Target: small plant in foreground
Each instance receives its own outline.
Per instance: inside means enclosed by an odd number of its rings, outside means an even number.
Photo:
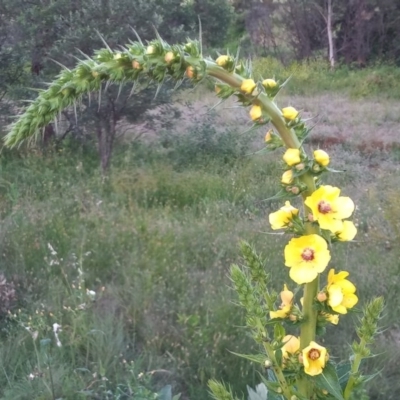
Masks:
[[[281,189],[273,199],[285,200],[285,206],[270,215],[272,229],[280,229],[292,236],[284,249],[284,263],[289,269],[290,282],[282,283],[283,289],[279,295],[270,290],[270,277],[267,272],[268,268],[252,246],[243,241],[242,250],[245,263],[243,267],[232,265],[231,276],[242,306],[246,309],[246,323],[260,349],[259,354],[240,356],[258,363],[269,372],[259,377],[268,391],[268,399],[306,400],[329,399],[348,400],[369,377],[363,376],[359,370],[362,359],[371,356],[370,346],[377,331],[377,323],[383,308],[383,298],[376,298],[366,305],[357,332],[359,340],[352,344],[350,358],[337,363],[329,350],[323,346],[321,338],[328,324],[339,324],[339,318],[352,310],[357,303],[356,286],[348,279],[349,271],[335,271],[330,265],[332,245],[353,240],[358,230],[350,219],[355,208],[353,201],[342,194],[339,188],[322,183],[323,174],[335,171],[330,168],[330,156],[319,148],[310,157],[302,146],[310,131],[298,110],[290,105],[279,109],[274,98],[285,84],[270,78],[257,82],[253,80],[250,64],[224,54],[215,60],[203,58],[200,44],[192,40],[183,45],[170,46],[159,37],[145,46],[140,41],[130,44],[123,50],[114,52],[109,48],[98,51],[93,59],[82,60],[74,70],[64,70],[13,125],[5,140],[7,145],[12,146],[35,135],[47,124],[56,119],[60,111],[75,104],[84,93],[102,89],[102,82],[120,83],[143,80],[154,81],[160,84],[168,77],[179,82],[186,77],[196,83],[208,77],[217,79],[217,96],[223,100],[235,95],[240,104],[251,107],[249,111],[254,127],[272,124],[265,137],[266,150],[284,149],[282,166]],[[236,399],[230,388],[211,380],[209,386],[214,398],[221,400]],[[302,211],[291,204],[297,197],[302,200]],[[326,271],[325,282],[321,283]]]

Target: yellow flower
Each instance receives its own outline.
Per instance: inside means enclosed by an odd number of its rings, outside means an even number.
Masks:
[[[328,356],[326,348],[317,344],[315,341],[311,341],[309,346],[302,350],[304,369],[305,373],[312,376],[318,375],[322,373],[327,361]]]
[[[277,82],[273,79],[266,79],[262,81],[262,85],[267,89],[272,89],[276,87],[277,86]]]
[[[253,79],[244,79],[241,84],[241,91],[245,92],[247,94],[251,94],[256,87],[256,84]]]
[[[338,325],[339,319],[339,315],[335,314],[336,315],[332,314],[324,314],[324,315],[326,319],[326,320],[335,325]]]
[[[267,132],[265,136],[265,142],[267,143],[271,141],[272,137],[272,130],[271,130],[267,131]]]
[[[284,206],[280,208],[281,209],[273,213],[269,214],[269,221],[273,230],[281,229],[287,227],[292,220],[294,216],[298,215],[299,211],[299,210],[295,208],[291,205],[289,201],[286,201]]]
[[[216,60],[216,64],[222,67],[223,67],[227,64],[230,59],[230,56],[226,55],[223,55],[219,56]]]
[[[270,317],[271,319],[278,318],[286,318],[289,314],[291,310],[292,306],[292,303],[294,295],[287,287],[288,286],[284,285],[284,288],[280,295],[282,303],[277,311],[270,311]]]
[[[318,221],[321,228],[329,230],[334,233],[343,231],[343,219],[350,217],[354,210],[354,202],[348,197],[339,197],[341,189],[327,185],[326,186],[322,186],[313,193],[305,200],[305,204],[311,209],[314,221]],[[350,226],[346,225],[348,229]]]
[[[291,184],[293,181],[293,172],[292,170],[288,170],[284,172],[281,178],[281,183],[286,184]]]
[[[283,159],[286,163],[287,165],[292,166],[297,164],[301,162],[300,154],[300,149],[288,148],[283,156]]]
[[[286,107],[282,109],[282,115],[285,119],[290,121],[295,120],[299,113],[294,107]]]
[[[328,294],[328,303],[331,308],[336,312],[340,314],[346,314],[348,309],[352,308],[358,301],[358,297],[355,295],[356,287],[349,281],[345,278],[350,274],[348,272],[342,271],[335,275],[335,269],[330,269],[328,276],[328,284],[327,288]]]
[[[294,354],[300,350],[300,339],[292,335],[286,335],[282,340],[283,344],[282,349],[282,355],[284,358],[288,358],[289,356]]]
[[[324,167],[328,165],[330,161],[329,155],[323,150],[318,149],[320,150],[315,150],[313,154],[314,156],[315,161],[322,166],[324,166]]]
[[[348,220],[344,221],[343,222],[342,230],[336,232],[336,235],[340,242],[341,241],[349,241],[353,240],[357,233],[357,229],[352,221],[346,221]]]
[[[257,105],[253,105],[251,109],[250,110],[250,116],[253,121],[255,121],[259,120],[262,116],[262,111],[261,107]]]
[[[312,281],[321,273],[325,270],[331,258],[326,241],[321,236],[314,234],[313,234],[291,239],[284,249],[285,259],[285,265],[291,268],[289,274],[292,280],[299,284],[307,283]]]

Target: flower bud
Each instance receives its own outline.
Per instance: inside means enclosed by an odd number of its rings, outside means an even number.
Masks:
[[[99,76],[99,73],[96,71],[92,71],[92,75],[95,79],[96,78]]]
[[[314,164],[312,168],[313,171],[316,172],[320,172],[321,168],[322,167],[318,164]]]
[[[266,359],[268,360],[265,360],[264,365],[265,368],[267,369],[271,368],[272,364],[270,360]]]
[[[247,94],[251,94],[256,87],[256,84],[253,79],[246,79],[242,81],[240,90]]]
[[[296,165],[295,168],[299,171],[303,170],[305,168],[305,164],[304,163],[300,163]]]
[[[253,121],[255,121],[259,120],[262,116],[262,111],[261,107],[257,105],[253,105],[251,109],[250,110],[250,116]]]
[[[328,165],[330,161],[329,155],[324,151],[319,149],[313,152],[314,158],[317,163],[324,167]]]
[[[139,70],[143,68],[142,67],[140,63],[136,60],[133,60],[132,63],[132,68],[135,69]]]
[[[283,156],[283,159],[289,167],[300,163],[301,162],[300,151],[299,149],[289,148],[289,150],[288,148]]]
[[[325,292],[319,292],[317,295],[317,299],[319,302],[323,302],[327,300],[327,296]]]
[[[194,78],[195,74],[195,70],[192,66],[188,66],[186,69],[186,76],[190,79]]]
[[[294,107],[286,107],[282,109],[282,115],[286,120],[291,121],[297,118],[297,117],[299,113]]]
[[[174,60],[175,56],[173,52],[171,51],[170,51],[166,53],[164,59],[167,64],[169,64]]]
[[[272,130],[271,130],[267,131],[267,132],[265,136],[265,139],[264,139],[266,143],[270,142],[272,138]]]
[[[216,64],[222,67],[225,67],[228,63],[230,60],[230,56],[226,55],[220,55],[216,60]]]
[[[290,314],[289,316],[289,320],[293,322],[297,321],[298,319],[298,317],[294,314]]]
[[[288,170],[284,172],[281,178],[281,183],[285,184],[287,185],[292,183],[293,181],[293,174],[292,170]]]
[[[296,186],[293,186],[291,189],[291,193],[296,195],[300,193],[300,188]]]
[[[272,89],[276,87],[277,86],[277,82],[273,79],[266,79],[262,81],[262,85],[263,85],[265,89]]]
[[[155,54],[156,50],[156,47],[152,45],[149,45],[146,50],[146,53],[147,55],[151,55]]]
[[[115,60],[117,60],[121,58],[122,56],[122,54],[118,52],[118,53],[115,54],[113,58]]]

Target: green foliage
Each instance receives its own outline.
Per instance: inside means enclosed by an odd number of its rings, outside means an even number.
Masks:
[[[353,68],[343,65],[339,65],[335,71],[331,71],[328,64],[325,60],[319,59],[311,61],[292,62],[286,66],[275,58],[269,57],[257,59],[253,61],[254,74],[258,76],[268,77],[273,76],[282,82],[289,78],[286,91],[290,94],[303,95],[311,96],[323,92],[337,92],[346,93],[355,98],[374,97],[398,99],[400,91],[399,82],[400,76],[399,68],[391,64],[382,64],[378,63],[362,69]]]
[[[136,142],[116,149],[116,157],[106,182],[98,173],[96,155],[92,146],[79,148],[72,142],[53,151],[17,155],[5,151],[1,160],[0,211],[3,219],[0,246],[3,270],[10,282],[15,281],[18,301],[13,312],[20,308],[28,316],[34,316],[42,303],[54,314],[71,295],[64,283],[76,279],[78,265],[83,267],[86,288],[96,291],[100,297],[85,314],[67,314],[60,337],[64,347],[54,348],[53,377],[61,393],[71,393],[71,398],[94,379],[91,374],[105,368],[109,382],[106,390],[117,393],[118,385],[141,385],[136,381],[137,373],[163,369],[172,372],[154,376],[151,387],[176,382],[172,392],[197,400],[207,399],[206,382],[212,377],[232,383],[232,391],[245,393],[247,384],[253,387],[261,380],[255,372],[256,364],[230,353],[259,353],[248,336],[243,335],[244,312],[235,304],[237,297],[229,288],[231,284],[227,276],[229,265],[238,261],[238,241],[244,237],[263,251],[276,291],[282,289],[285,273],[280,259],[284,244],[281,235],[264,234],[267,216],[277,206],[263,200],[274,195],[279,155],[271,154],[267,157],[237,157],[234,152],[223,161],[200,156],[191,166],[189,160],[182,162],[176,149],[193,154],[196,140],[183,141],[170,139],[168,148],[160,139],[150,143]],[[334,176],[346,193],[365,196],[358,201],[366,206],[359,210],[358,219],[369,229],[368,246],[339,246],[333,261],[338,271],[352,265],[351,274],[357,277],[361,303],[371,295],[388,292],[393,300],[387,304],[387,315],[396,315],[397,301],[398,249],[384,250],[385,237],[375,236],[375,228],[390,222],[396,228],[399,212],[393,176],[388,175],[369,181],[369,175],[356,181],[350,173]],[[16,397],[17,389],[28,399],[33,385],[26,377],[33,371],[36,364],[31,336],[22,328],[2,319],[3,338],[0,357],[7,375],[0,373],[0,386]],[[398,383],[394,378],[399,351],[392,341],[387,345],[382,341],[375,353],[385,354],[389,345],[391,352],[390,359],[381,356],[366,360],[363,369],[368,373],[384,368],[378,387],[369,382],[371,397],[377,391],[376,399],[383,395],[392,400]],[[337,357],[348,352],[347,346],[337,342],[337,336],[350,339],[354,333],[350,316],[341,325],[327,329],[326,342]],[[375,196],[371,181],[380,184],[378,194],[389,184],[392,190],[383,204]],[[49,242],[57,252],[61,265],[50,265]],[[215,140],[212,152],[218,155],[224,142],[228,148],[232,143]],[[126,370],[123,358],[135,362],[133,377]],[[48,330],[42,338],[52,338],[51,318],[43,321]],[[75,326],[76,334],[67,347],[63,341]],[[231,133],[233,142],[244,140],[243,135]],[[104,382],[96,382],[97,393],[101,393]],[[376,214],[378,204],[388,214]],[[74,372],[73,368],[87,368],[90,372],[80,371]],[[391,237],[392,228],[385,228],[384,233]],[[375,162],[372,156],[360,163]],[[83,303],[73,294],[77,305]],[[246,137],[251,146],[251,134]],[[385,268],[380,267],[384,256]]]

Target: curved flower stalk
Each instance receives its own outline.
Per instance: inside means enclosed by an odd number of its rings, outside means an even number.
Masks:
[[[323,149],[315,150],[312,156],[307,155],[302,145],[309,131],[301,117],[301,113],[291,106],[279,108],[274,99],[283,85],[271,78],[254,81],[249,64],[225,54],[214,60],[203,57],[199,43],[193,40],[181,45],[170,45],[159,38],[145,45],[141,41],[131,43],[118,52],[107,48],[97,51],[94,57],[81,60],[73,70],[64,69],[53,83],[33,101],[18,120],[12,125],[5,139],[6,145],[11,147],[37,136],[46,125],[56,120],[59,113],[67,107],[75,106],[82,96],[94,91],[101,91],[103,84],[145,84],[154,83],[160,86],[167,79],[175,80],[178,84],[186,78],[196,83],[208,77],[215,79],[217,96],[224,100],[234,95],[244,107],[250,107],[249,114],[255,126],[270,124],[274,127],[265,134],[266,150],[286,149],[282,154],[284,171],[280,179],[281,189],[275,198],[287,201],[284,206],[269,216],[272,229],[281,229],[292,236],[283,250],[285,266],[289,268],[288,278],[294,282],[284,284],[280,297],[281,303],[276,307],[278,295],[269,289],[270,280],[263,261],[249,244],[243,242],[242,249],[246,265],[242,267],[232,266],[231,277],[247,316],[246,322],[255,340],[263,350],[261,354],[242,356],[259,363],[269,371],[268,378],[263,378],[268,389],[278,397],[292,400],[320,399],[349,399],[353,389],[365,379],[358,371],[361,359],[370,355],[369,347],[377,329],[377,322],[383,307],[382,298],[376,299],[366,306],[358,333],[361,342],[353,344],[351,362],[344,364],[345,373],[338,377],[336,364],[332,362],[328,349],[321,345],[319,334],[328,323],[337,324],[340,318],[357,304],[356,286],[347,279],[349,272],[329,270],[326,286],[320,288],[320,280],[325,278],[331,257],[331,245],[337,242],[351,241],[358,231],[350,218],[355,208],[352,199],[340,195],[340,189],[322,184],[321,176],[329,171],[330,157]],[[210,389],[216,399],[234,399],[233,394],[224,386],[211,380]],[[297,197],[303,201],[302,211],[289,203]]]

